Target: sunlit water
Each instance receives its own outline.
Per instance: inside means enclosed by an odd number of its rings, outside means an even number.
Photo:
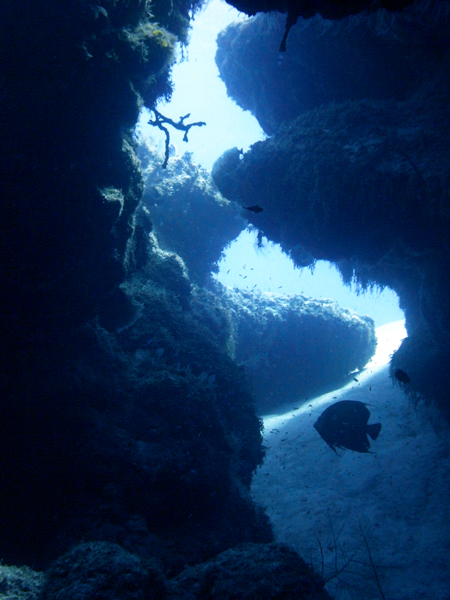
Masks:
[[[223,258],[219,263],[218,280],[227,287],[248,290],[257,290],[282,294],[300,294],[320,299],[333,299],[343,308],[348,308],[360,315],[366,315],[373,318],[376,326],[379,326],[404,319],[403,311],[399,307],[398,297],[390,288],[357,294],[355,286],[349,287],[344,285],[338,271],[326,261],[318,261],[314,269],[296,269],[288,256],[282,252],[279,245],[265,242],[263,248],[257,248],[255,232],[244,231],[226,250]]]

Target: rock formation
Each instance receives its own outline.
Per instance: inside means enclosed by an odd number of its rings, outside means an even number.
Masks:
[[[237,363],[244,366],[254,392],[258,414],[267,414],[279,411],[282,405],[304,403],[310,397],[316,396],[329,390],[339,388],[352,379],[352,373],[363,368],[375,352],[376,342],[373,320],[368,317],[361,317],[347,309],[341,309],[334,301],[316,300],[302,296],[289,296],[232,290],[222,290],[219,294],[233,324],[233,355]]]
[[[145,165],[144,176],[146,185],[143,201],[152,221],[155,233],[161,246],[180,255],[187,266],[190,278],[201,286],[210,282],[212,272],[218,272],[218,262],[224,249],[239,235],[246,225],[239,209],[235,204],[226,200],[218,193],[209,173],[195,165],[187,153],[182,157],[173,157],[164,171],[161,167],[160,159],[141,145],[140,154]]]
[[[198,1],[160,2],[106,0],[102,3],[44,1],[29,5],[27,1],[7,2],[2,6],[0,53],[2,60],[2,201],[1,270],[2,325],[1,376],[2,387],[0,453],[0,554],[2,561],[42,568],[81,541],[115,543],[130,552],[159,558],[166,574],[208,558],[241,542],[270,542],[272,538],[266,517],[250,502],[248,492],[252,473],[263,457],[261,427],[245,377],[228,355],[228,324],[194,287],[182,259],[158,246],[148,211],[141,203],[145,183],[132,132],[141,108],[171,95],[170,70],[176,40],[186,41],[190,15],[201,5]]]
[[[237,149],[228,151],[214,164],[213,177],[220,190],[229,199],[247,205],[258,203],[264,211],[248,216],[252,224],[291,255],[294,261],[303,265],[312,259],[325,259],[337,264],[346,282],[355,278],[364,287],[373,285],[388,286],[397,292],[406,317],[408,336],[392,360],[392,369],[403,368],[412,378],[408,390],[417,401],[418,396],[434,402],[449,413],[446,370],[450,356],[449,269],[449,141],[448,102],[450,83],[448,72],[448,41],[450,28],[448,3],[418,4],[391,19],[388,31],[379,33],[379,44],[391,53],[393,39],[402,46],[403,58],[397,58],[397,65],[407,59],[418,76],[409,80],[410,69],[397,71],[399,79],[408,81],[400,99],[398,86],[391,89],[358,83],[358,68],[353,75],[354,86],[345,85],[346,100],[335,93],[339,90],[338,78],[330,83],[321,67],[289,75],[300,64],[314,64],[314,55],[308,56],[308,48],[304,47],[301,62],[295,58],[287,73],[291,95],[301,98],[288,103],[288,122],[279,127],[283,117],[284,100],[289,94],[262,90],[263,99],[252,105],[265,114],[261,120],[277,130],[272,137],[256,144],[243,157]],[[243,37],[238,26],[234,30],[234,42],[230,31],[223,35],[232,54],[222,64],[240,55],[241,73],[255,64],[256,46],[237,45],[237,39],[254,40],[250,28],[260,29],[260,18],[256,18]],[[375,21],[358,16],[328,27],[322,34],[315,28],[316,39],[310,50],[313,54],[334,35],[341,36],[343,28],[367,28],[372,39]],[[242,78],[240,97],[243,104],[251,93],[252,82],[264,80],[274,65],[262,59],[259,63],[262,74],[255,75],[247,88]],[[363,64],[369,55],[369,71],[375,67],[368,46],[365,55],[348,59],[349,65]],[[341,56],[337,45],[335,64],[345,66],[351,44],[343,46]],[[308,96],[300,82],[304,74],[307,86],[312,73],[317,77]],[[257,49],[261,57],[266,55],[267,39]],[[356,34],[356,47],[361,49],[361,36]],[[365,99],[354,97],[355,90],[362,94],[364,89]],[[352,73],[345,73],[345,82],[352,80]],[[297,118],[289,121],[289,115],[298,114]],[[276,27],[272,35],[275,39],[279,33]]]

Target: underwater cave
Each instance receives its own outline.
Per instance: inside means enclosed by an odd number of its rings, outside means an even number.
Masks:
[[[110,598],[116,600],[238,598],[448,600],[450,529],[447,481],[450,465],[448,367],[450,363],[449,188],[450,4],[447,0],[312,1],[222,0],[104,0],[100,3],[9,0],[2,5],[1,33],[3,226],[2,231],[2,325],[0,434],[0,596],[45,600]]]

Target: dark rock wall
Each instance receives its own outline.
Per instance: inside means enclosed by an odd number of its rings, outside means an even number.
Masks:
[[[256,144],[242,157],[237,149],[228,151],[214,165],[213,178],[225,197],[246,205],[259,204],[264,210],[248,217],[252,224],[287,251],[298,264],[307,264],[312,258],[330,260],[338,265],[346,282],[355,277],[362,286],[389,285],[399,294],[401,307],[405,310],[409,338],[392,359],[392,371],[400,367],[411,374],[411,384],[408,390],[416,399],[421,396],[434,401],[448,412],[446,372],[449,356],[450,315],[448,302],[450,261],[449,256],[449,108],[448,41],[450,34],[448,3],[418,3],[391,20],[387,34],[380,36],[380,44],[385,38],[388,53],[397,43],[404,49],[396,61],[402,83],[408,78],[407,87],[393,86],[392,92],[377,100],[363,87],[370,99],[355,99],[342,102],[342,96],[333,97],[339,86],[338,77],[331,85],[323,70],[315,70],[318,79],[313,86],[317,91],[322,86],[323,94],[316,97],[319,106],[305,112],[307,104],[299,100],[292,112],[288,101],[288,114],[299,112],[300,116],[284,125],[268,140]],[[284,96],[263,86],[264,100],[257,104],[269,126],[277,127],[274,114],[283,114]],[[232,58],[240,54],[245,63],[247,39],[254,40],[250,32],[246,38],[238,27],[235,31],[236,41],[241,36],[242,43],[239,48],[228,31],[225,35]],[[259,68],[262,73],[251,78],[247,88],[245,76],[239,81],[249,97],[255,80],[265,81],[273,66],[263,59]],[[313,50],[327,44],[327,36],[341,35],[343,24],[329,24],[327,31],[317,37]],[[337,44],[335,65],[355,64],[348,54],[351,43],[351,35],[341,51]],[[303,86],[292,76],[291,96],[303,94]],[[366,24],[362,17],[355,17],[358,28],[367,26],[371,40],[373,17]],[[368,62],[367,84],[377,75]],[[260,55],[265,57],[267,44],[265,38],[259,48]],[[354,86],[359,87],[359,69],[354,69]],[[367,59],[369,46],[358,60],[362,65]],[[351,72],[344,72],[344,83],[353,78]],[[410,67],[420,76],[409,80]],[[361,37],[357,33],[355,47],[361,49]],[[378,79],[372,86],[372,91],[380,87]],[[408,68],[404,71],[399,67],[403,60]],[[404,99],[395,97],[401,90]]]
[[[158,98],[171,96],[170,67],[176,40],[186,41],[189,18],[201,2],[183,1],[106,0],[100,5],[81,0],[65,2],[3,2],[0,9],[1,155],[2,206],[1,331],[0,380],[2,386],[0,452],[0,559],[44,568],[49,561],[83,540],[114,542],[141,556],[157,556],[165,573],[181,571],[187,561],[193,565],[243,541],[271,541],[267,519],[254,508],[247,495],[252,473],[263,458],[261,428],[244,375],[228,356],[229,325],[207,293],[195,290],[182,259],[159,248],[152,233],[151,217],[141,202],[144,186],[141,166],[131,134],[142,105],[152,106]]]
[[[39,323],[79,323],[95,315],[99,302],[124,278],[123,257],[130,230],[129,220],[142,194],[142,177],[130,137],[142,101],[151,105],[160,94],[169,94],[168,67],[171,63],[175,37],[151,19],[146,1],[124,3],[108,2],[99,7],[86,2],[5,2],[2,6],[0,58],[2,65],[2,115],[1,140],[3,152],[0,166],[3,202],[1,249],[3,258],[2,301],[7,309],[9,321]]]
[[[49,349],[48,334],[29,333],[29,346],[10,361],[25,368],[20,381],[11,381],[11,389],[2,402],[0,517],[1,530],[0,551],[4,559],[41,566],[82,540],[101,540],[118,543],[132,552],[158,557],[166,573],[180,571],[186,563],[195,564],[243,541],[269,542],[272,538],[267,519],[252,504],[247,493],[253,472],[263,459],[261,427],[244,373],[229,357],[230,329],[221,304],[212,294],[192,287],[185,267],[179,256],[160,250],[151,236],[146,266],[122,285],[122,291],[132,304],[127,323],[108,332],[97,319],[53,337],[53,348]]]

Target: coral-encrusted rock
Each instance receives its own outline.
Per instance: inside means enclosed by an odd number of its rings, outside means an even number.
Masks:
[[[263,213],[246,215],[255,226],[300,264],[305,259],[297,254],[298,247],[315,258],[335,262],[346,282],[355,281],[362,287],[388,286],[396,291],[405,314],[408,339],[393,358],[392,371],[404,367],[411,375],[410,393],[433,400],[450,415],[447,374],[450,353],[449,252],[449,139],[448,99],[450,92],[449,65],[450,5],[446,0],[434,3],[416,2],[398,14],[381,11],[330,23],[318,17],[307,22],[300,21],[291,30],[283,63],[276,65],[277,46],[283,26],[281,17],[259,16],[252,21],[232,26],[221,35],[218,62],[232,97],[256,115],[267,131],[276,133],[233,162],[225,155],[213,168],[214,179],[225,196],[240,203],[261,205]],[[352,11],[360,3],[296,2],[271,2],[269,6],[291,14],[298,9],[305,18],[317,12],[333,20],[332,8]],[[230,0],[251,14],[270,10],[266,0]],[[385,8],[401,8],[401,3],[392,3]]]
[[[307,20],[300,19],[289,35],[288,48],[280,64],[278,58],[278,49],[285,27],[286,16],[275,13],[259,14],[255,18],[230,24],[218,37],[218,46],[215,59],[229,96],[245,110],[251,111],[267,134],[273,135],[283,123],[291,121],[306,111],[330,102],[364,99],[403,99],[416,87],[424,66],[417,56],[417,46],[413,38],[418,32],[405,17],[382,12],[363,16],[350,17],[341,21],[327,21],[318,16]],[[422,49],[427,52],[428,37],[422,32]]]
[[[52,564],[48,572],[48,581],[45,592],[45,600],[88,600],[92,599],[101,600],[162,600],[167,597],[164,578],[156,563],[150,560],[144,561],[136,555],[126,551],[118,545],[103,542],[81,543]]]
[[[235,166],[234,171],[221,172],[221,161],[217,162],[213,171],[219,186],[223,178],[232,183],[227,191],[229,199],[263,206],[263,212],[248,215],[248,220],[297,261],[296,248],[303,248],[315,258],[335,262],[348,283],[354,276],[361,285],[388,285],[399,294],[401,308],[405,311],[407,331],[417,342],[417,347],[408,342],[408,356],[402,355],[403,364],[416,370],[412,383],[416,391],[444,407],[448,406],[445,364],[448,360],[450,327],[449,280],[448,234],[450,218],[448,189],[450,154],[450,131],[447,115],[448,74],[443,69],[419,96],[402,103],[361,101],[327,105],[301,116],[269,139],[255,144]],[[422,354],[428,358],[426,362],[419,361]],[[439,368],[429,368],[432,362]]]
[[[27,567],[20,567],[0,565],[0,600],[41,600],[42,594],[46,581],[44,573],[34,571]]]
[[[229,600],[234,597],[243,600],[331,600],[329,595],[323,588],[323,583],[313,572],[311,568],[292,550],[285,546],[276,544],[243,544],[227,551],[207,562],[184,570],[179,576],[169,582],[170,600],[203,600],[207,598],[211,600]]]
[[[224,248],[244,229],[246,224],[239,214],[239,208],[233,203],[226,200],[217,190],[208,172],[194,164],[188,154],[170,159],[167,168],[163,170],[160,165],[160,158],[148,153],[142,144],[139,151],[144,160],[153,159],[144,171],[146,182],[146,190],[144,196],[144,202],[154,225],[154,230],[161,246],[180,255],[187,266],[190,278],[198,284],[204,284],[210,280],[212,272],[218,272],[217,264]]]
[[[368,317],[360,317],[350,310],[341,308],[334,302],[326,300],[316,300],[300,296],[288,296],[240,291],[222,290],[222,301],[227,308],[234,326],[235,358],[238,363],[244,365],[254,390],[258,412],[263,415],[275,411],[286,402],[302,402],[309,396],[340,387],[349,379],[351,372],[363,368],[373,355],[376,347],[376,339],[373,320]]]

